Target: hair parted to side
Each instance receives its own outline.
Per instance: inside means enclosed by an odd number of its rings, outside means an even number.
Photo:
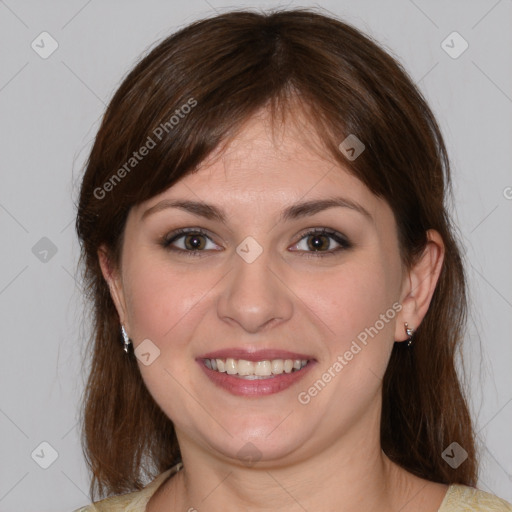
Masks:
[[[122,351],[119,318],[99,265],[97,250],[103,243],[109,248],[111,265],[119,265],[123,231],[130,208],[162,192],[195,169],[207,156],[235,135],[245,122],[262,108],[268,108],[275,123],[283,123],[293,104],[299,104],[330,155],[376,194],[386,200],[395,214],[403,263],[409,267],[426,246],[426,231],[432,227],[441,234],[446,248],[444,264],[428,313],[417,329],[413,347],[407,349],[405,343],[395,343],[383,382],[381,433],[382,449],[391,459],[415,475],[437,482],[476,485],[477,469],[473,425],[454,364],[466,322],[466,283],[460,250],[446,204],[451,185],[448,156],[439,127],[427,103],[399,63],[370,38],[337,18],[319,13],[314,8],[263,12],[233,11],[194,22],[162,41],[127,75],[108,106],[89,157],[81,187],[76,224],[81,246],[81,264],[93,315],[92,361],[83,399],[82,440],[85,457],[92,474],[90,497],[140,490],[144,484],[141,478],[152,478],[180,460],[180,453],[172,422],[152,399],[141,377],[135,357]],[[367,147],[357,159],[349,162],[337,147],[350,134],[355,134]],[[468,452],[468,459],[454,470],[440,455],[455,440]],[[149,136],[155,144],[145,156],[127,166],[135,151],[148,143]],[[182,106],[196,101],[176,123],[168,122]]]

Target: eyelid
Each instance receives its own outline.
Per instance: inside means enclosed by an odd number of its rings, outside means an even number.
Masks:
[[[298,252],[300,256],[311,257],[320,257],[334,255],[342,251],[354,247],[351,241],[343,234],[333,229],[324,227],[318,227],[307,229],[298,235],[298,240],[292,246],[298,245],[305,237],[316,235],[323,235],[329,237],[341,246],[333,250],[325,251],[304,251],[300,250],[292,252]],[[177,240],[188,234],[199,234],[205,237],[213,243],[215,243],[208,231],[201,228],[179,228],[161,238],[160,244],[166,249],[191,256],[200,256],[200,253],[207,253],[207,250],[188,250],[172,247],[171,244]]]
[[[310,228],[300,234],[298,242],[295,243],[294,246],[298,245],[304,239],[310,236],[319,235],[326,236],[334,240],[340,247],[326,251],[297,251],[301,257],[319,257],[335,255],[341,252],[352,248],[353,246],[352,242],[343,234],[333,229],[324,227],[318,227],[316,228]]]
[[[170,250],[174,250],[178,252],[187,253],[192,254],[207,251],[186,251],[182,249],[171,247],[172,243],[188,234],[199,234],[205,237],[213,243],[215,243],[212,239],[212,237],[209,232],[202,228],[179,228],[163,236],[160,243],[163,247]]]

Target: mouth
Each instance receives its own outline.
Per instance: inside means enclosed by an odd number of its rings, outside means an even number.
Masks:
[[[283,391],[302,378],[315,364],[316,360],[310,356],[288,352],[278,351],[243,352],[239,350],[224,351],[213,354],[208,354],[196,360],[206,375],[215,385],[237,396],[263,396]]]
[[[243,359],[237,359],[231,358],[223,359],[205,358],[202,363],[209,369],[247,380],[252,380],[273,378],[284,373],[288,374],[299,371],[308,364],[308,360],[304,359],[284,359],[262,360],[255,362]]]

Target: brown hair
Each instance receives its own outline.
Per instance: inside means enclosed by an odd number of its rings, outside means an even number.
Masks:
[[[109,247],[112,263],[118,265],[124,227],[130,208],[166,190],[182,177],[192,172],[207,156],[236,134],[244,122],[265,106],[275,116],[291,110],[291,101],[297,99],[329,153],[378,196],[386,200],[394,212],[403,262],[409,267],[426,246],[426,231],[431,228],[441,233],[446,249],[443,268],[427,314],[417,330],[413,347],[405,349],[405,343],[395,343],[383,382],[381,433],[382,448],[388,457],[415,475],[437,482],[476,485],[477,471],[474,436],[469,410],[454,366],[466,319],[466,286],[461,254],[445,201],[451,189],[449,161],[441,133],[429,106],[399,63],[370,38],[338,19],[306,9],[267,12],[233,11],[192,23],[170,36],[149,52],[125,78],[106,110],[86,167],[80,192],[76,228],[81,243],[84,278],[93,308],[92,362],[83,400],[83,444],[85,457],[93,476],[89,492],[116,494],[142,489],[142,470],[151,479],[180,460],[179,448],[172,423],[151,397],[140,375],[135,357],[122,352],[119,318],[100,268],[97,252],[102,243]],[[442,451],[455,440],[468,452],[468,459],[454,470],[442,459]],[[356,160],[347,159],[337,147],[349,134],[355,134],[367,147]],[[151,146],[143,158],[134,158],[134,151]]]

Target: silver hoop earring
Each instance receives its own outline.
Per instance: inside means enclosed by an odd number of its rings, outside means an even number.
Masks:
[[[128,355],[129,350],[129,346],[130,346],[132,342],[131,341],[127,334],[125,329],[123,325],[121,325],[121,331],[124,343],[123,350],[124,348],[125,353],[127,353]]]
[[[412,339],[415,332],[415,330],[411,328],[408,327],[408,323],[406,321],[404,324],[405,331],[409,338],[407,341],[407,345],[409,348],[412,344]]]

